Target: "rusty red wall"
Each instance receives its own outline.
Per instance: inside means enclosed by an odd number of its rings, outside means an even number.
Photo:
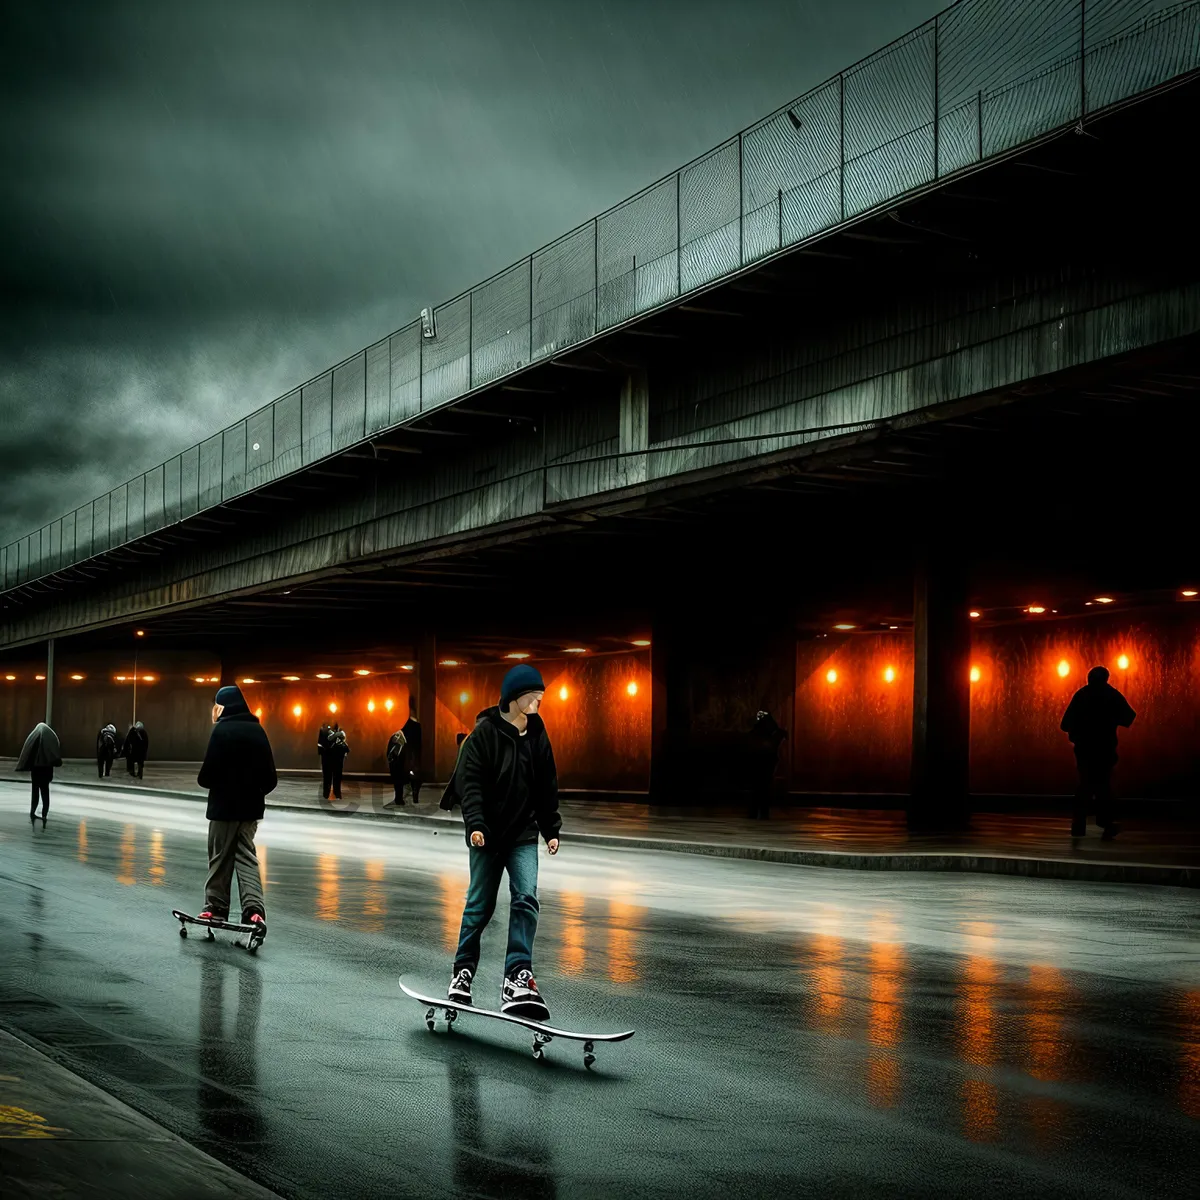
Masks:
[[[542,672],[547,688],[541,711],[554,749],[561,787],[571,788],[646,791],[649,779],[650,721],[650,676],[648,652],[632,653],[530,663]],[[498,703],[501,680],[513,664],[438,668],[437,778],[448,779],[456,754],[455,734],[473,729],[477,711]],[[636,694],[630,695],[629,684],[636,685]]]

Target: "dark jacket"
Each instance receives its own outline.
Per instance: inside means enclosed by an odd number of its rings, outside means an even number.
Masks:
[[[318,754],[323,757],[333,736],[331,727],[325,723],[318,732],[317,745]]]
[[[390,773],[395,774],[407,770],[410,756],[407,746],[407,740],[404,731],[400,730],[392,734],[387,745],[386,756]]]
[[[265,796],[277,787],[277,774],[268,737],[253,712],[223,712],[213,729],[198,779],[199,785],[209,791],[207,819],[223,821],[261,821],[265,811]]]
[[[537,714],[529,715],[525,737],[493,707],[481,712],[475,728],[462,744],[455,773],[455,786],[462,805],[468,845],[472,831],[481,830],[489,848],[500,850],[537,838],[539,832],[547,841],[558,836],[561,826],[556,768],[552,748],[542,720]],[[525,783],[517,755],[528,753],[531,770],[528,787]]]
[[[148,737],[143,724],[139,721],[130,727],[120,753],[122,757],[138,762],[144,762],[147,756],[148,748]]]
[[[1117,760],[1117,727],[1128,728],[1135,718],[1135,714],[1123,695],[1108,683],[1089,683],[1074,694],[1061,723],[1061,729],[1067,733],[1079,758],[1114,765]]]
[[[400,730],[404,735],[410,756],[417,764],[421,764],[423,747],[422,728],[420,723],[414,716],[410,716]]]
[[[29,734],[24,744],[15,769],[20,772],[35,772],[41,778],[49,780],[53,775],[53,768],[62,765],[60,744],[57,734],[45,722],[39,722]]]
[[[325,752],[331,763],[336,764],[343,761],[346,756],[351,752],[345,737],[344,732],[334,735],[328,743]]]
[[[97,736],[96,749],[98,759],[112,756],[116,756],[118,748],[118,736],[115,726],[110,724],[100,729]]]

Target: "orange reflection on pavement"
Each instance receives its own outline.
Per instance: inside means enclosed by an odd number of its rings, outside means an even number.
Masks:
[[[965,960],[960,988],[960,1050],[964,1062],[973,1067],[986,1069],[995,1063],[995,1015],[992,1002],[999,979],[999,971],[995,960],[977,955],[970,955]],[[962,1086],[964,1132],[968,1138],[978,1141],[992,1140],[997,1136],[998,1114],[998,1088],[987,1079],[974,1078],[965,1080]]]
[[[837,1030],[844,1003],[843,988],[843,943],[841,939],[828,934],[816,933],[810,937],[810,951],[813,1005],[812,1022],[829,1033]]]
[[[454,954],[457,950],[461,926],[461,920],[466,897],[468,882],[456,873],[444,873],[439,876],[439,885],[443,932],[443,943],[447,951]]]
[[[120,855],[118,866],[117,881],[125,886],[131,886],[135,883],[134,872],[134,858],[136,850],[136,825],[131,823],[125,825],[119,849]]]
[[[586,902],[586,897],[582,893],[566,892],[560,894],[564,917],[559,958],[560,969],[566,975],[580,975],[583,971],[585,960],[584,924],[583,919]]]
[[[336,856],[328,854],[320,854],[317,860],[317,882],[316,915],[320,920],[337,921],[339,917],[339,898],[340,878],[338,872],[338,860]]]
[[[1056,968],[1046,965],[1031,965],[1026,1019],[1027,1049],[1027,1070],[1032,1077],[1043,1082],[1061,1082],[1067,1057],[1063,1029],[1063,1015],[1069,988],[1065,975]],[[1065,1116],[1064,1106],[1051,1096],[1033,1094],[1029,1097],[1028,1104],[1033,1129],[1038,1141],[1043,1143],[1055,1141]]]
[[[370,860],[365,863],[365,873],[367,884],[364,890],[363,905],[364,929],[369,932],[381,932],[383,928],[383,919],[386,915],[385,864],[380,860]]]
[[[1200,1119],[1200,990],[1191,990],[1181,996],[1179,1005],[1184,1027],[1180,1041],[1180,1073],[1179,1106],[1188,1117]]]
[[[81,820],[78,827],[77,838],[77,858],[80,863],[86,863],[88,858],[88,841],[86,821]]]
[[[883,1107],[892,1107],[898,1098],[900,1073],[899,1062],[895,1049],[900,1043],[902,1008],[902,978],[904,959],[902,947],[894,942],[872,942],[869,953],[871,970],[869,989],[868,1041],[871,1048],[867,1069],[868,1096],[871,1103]]]
[[[635,955],[636,936],[634,928],[646,911],[643,907],[612,898],[609,903],[608,959],[608,973],[611,981],[617,983],[632,983],[637,981],[639,976]]]
[[[162,832],[157,829],[151,832],[149,853],[150,857],[149,877],[151,885],[160,886],[165,882],[165,857]]]

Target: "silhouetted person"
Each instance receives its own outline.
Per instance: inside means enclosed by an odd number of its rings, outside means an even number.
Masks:
[[[126,759],[128,773],[140,779],[143,777],[144,766],[148,751],[148,735],[142,722],[138,720],[130,727],[120,754]]]
[[[317,745],[317,751],[321,761],[322,777],[322,800],[327,799],[331,790],[331,761],[327,753],[328,747],[333,735],[333,731],[329,723],[324,723],[318,732]]]
[[[98,731],[96,746],[96,753],[98,772],[98,776],[102,778],[110,776],[112,766],[118,751],[118,733],[114,724],[107,724]]]
[[[405,736],[407,751],[407,767],[414,805],[419,804],[419,792],[425,777],[424,765],[422,727],[416,716],[416,701],[410,696],[409,716],[401,730]]]
[[[330,764],[331,784],[334,796],[337,800],[342,800],[342,778],[345,759],[350,751],[346,738],[346,734],[335,726],[326,751],[326,757]]]
[[[409,753],[407,749],[407,740],[402,728],[392,734],[387,745],[386,754],[389,773],[394,789],[394,798],[384,806],[400,806],[405,804],[403,790],[409,776]]]
[[[39,722],[29,734],[24,744],[16,766],[18,772],[30,771],[31,777],[31,823],[36,820],[39,795],[41,799],[41,820],[45,828],[49,805],[49,785],[53,778],[53,768],[62,764],[60,744],[57,734],[44,722]]]
[[[787,735],[770,714],[760,710],[750,731],[750,751],[749,758],[750,818],[768,818],[772,787],[777,766],[779,749]]]
[[[1091,801],[1095,801],[1097,822],[1103,830],[1102,839],[1111,840],[1120,831],[1115,819],[1111,775],[1117,760],[1117,728],[1129,728],[1136,715],[1122,694],[1108,683],[1109,671],[1100,665],[1089,671],[1087,685],[1074,694],[1061,723],[1061,729],[1067,733],[1074,746],[1079,776],[1071,830],[1072,837],[1085,836],[1087,816]]]

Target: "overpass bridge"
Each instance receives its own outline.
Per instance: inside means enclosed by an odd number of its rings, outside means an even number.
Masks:
[[[499,663],[516,637],[535,656],[558,654],[569,637],[597,654],[653,641],[654,728],[687,724],[671,707],[669,652],[723,626],[745,631],[913,630],[916,715],[938,672],[965,654],[961,625],[942,613],[986,593],[989,620],[1020,612],[1031,581],[1077,598],[1117,583],[1149,605],[1171,594],[1188,566],[1179,544],[1130,509],[1171,507],[1185,498],[1191,444],[1179,437],[1196,401],[1200,290],[1183,131],[1194,128],[1200,96],[1200,4],[1133,0],[965,0],[610,211],[181,454],[0,550],[0,648],[12,658],[56,638],[84,652],[127,645],[135,623],[165,646],[220,645],[222,658],[264,673],[315,640],[361,659],[367,646],[429,680],[439,660]],[[1091,520],[1100,464],[1121,463],[1108,486],[1127,497]],[[795,683],[763,683],[787,705]],[[275,663],[267,643],[290,647]]]

